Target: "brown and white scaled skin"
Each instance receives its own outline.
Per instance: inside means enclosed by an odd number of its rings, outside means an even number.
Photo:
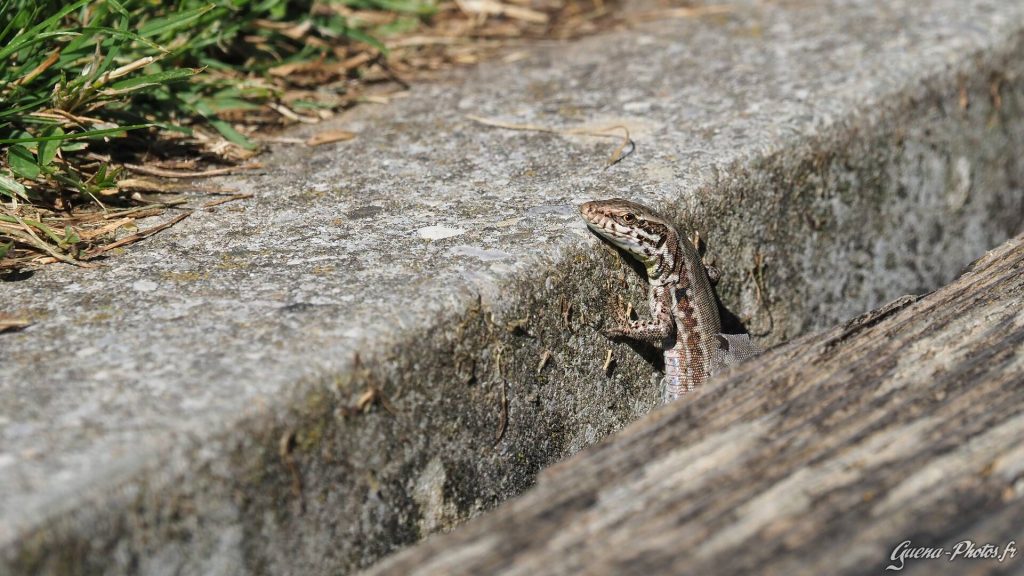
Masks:
[[[663,401],[667,403],[703,384],[709,376],[724,365],[732,364],[734,359],[729,357],[729,345],[735,343],[751,348],[744,356],[756,354],[756,348],[747,336],[722,335],[718,307],[705,266],[694,245],[666,219],[647,207],[624,199],[617,198],[584,203],[580,207],[581,214],[589,227],[600,236],[631,255],[645,266],[648,276],[651,319],[646,321],[625,319],[619,326],[606,332],[609,336],[630,338],[651,343],[662,348],[665,364],[665,376],[663,380]]]

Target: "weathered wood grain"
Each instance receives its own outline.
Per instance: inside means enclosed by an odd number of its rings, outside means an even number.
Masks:
[[[907,297],[837,328],[782,346],[710,383],[702,391],[652,414],[615,437],[544,472],[533,491],[448,535],[438,536],[382,562],[370,574],[882,574],[899,542],[949,549],[963,539],[1001,547],[1016,539],[1019,552],[1006,560],[908,560],[903,573],[979,574],[1024,572],[1024,235],[981,257],[959,280],[919,299]]]

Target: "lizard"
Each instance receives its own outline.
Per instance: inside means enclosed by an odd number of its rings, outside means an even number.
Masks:
[[[662,381],[662,400],[667,403],[700,386],[713,374],[723,368],[761,352],[747,334],[723,334],[717,301],[705,265],[693,242],[681,235],[670,221],[644,205],[619,198],[587,202],[579,206],[579,210],[588,227],[601,237],[639,261],[646,268],[649,286],[648,296],[651,320],[632,320],[625,313],[616,327],[606,330],[605,334],[611,338],[625,337],[659,346],[664,355],[665,375]]]

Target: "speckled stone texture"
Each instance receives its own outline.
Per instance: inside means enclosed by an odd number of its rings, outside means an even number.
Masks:
[[[734,3],[730,12],[694,18],[662,18],[568,44],[530,48],[523,59],[460,70],[387,105],[362,107],[317,130],[341,128],[360,133],[356,140],[312,149],[280,147],[265,157],[265,171],[223,181],[255,198],[200,212],[91,271],[52,267],[1,285],[5,310],[34,320],[25,331],[0,335],[0,574],[336,574],[351,571],[433,531],[445,530],[530,487],[538,470],[608,435],[651,409],[658,395],[657,353],[604,339],[599,330],[624,289],[642,311],[643,289],[634,272],[586,231],[573,206],[587,199],[622,196],[648,203],[700,232],[721,272],[720,297],[734,318],[767,346],[845,319],[901,294],[927,291],[953,278],[961,267],[1024,226],[1024,5],[1016,0]],[[615,140],[503,129],[476,123],[469,116],[570,130],[627,125],[638,147],[634,154],[606,170]]]

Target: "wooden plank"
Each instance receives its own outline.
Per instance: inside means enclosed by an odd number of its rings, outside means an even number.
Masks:
[[[615,437],[545,471],[532,491],[447,535],[434,537],[379,564],[369,574],[884,574],[896,547],[907,539],[913,547],[953,549],[962,539],[1003,548],[1015,538],[1019,549],[1012,559],[907,559],[903,573],[955,574],[1024,573],[1024,334],[1024,234],[982,257],[958,281],[919,299],[907,297],[841,326],[782,346],[716,380],[697,393],[650,415]]]

